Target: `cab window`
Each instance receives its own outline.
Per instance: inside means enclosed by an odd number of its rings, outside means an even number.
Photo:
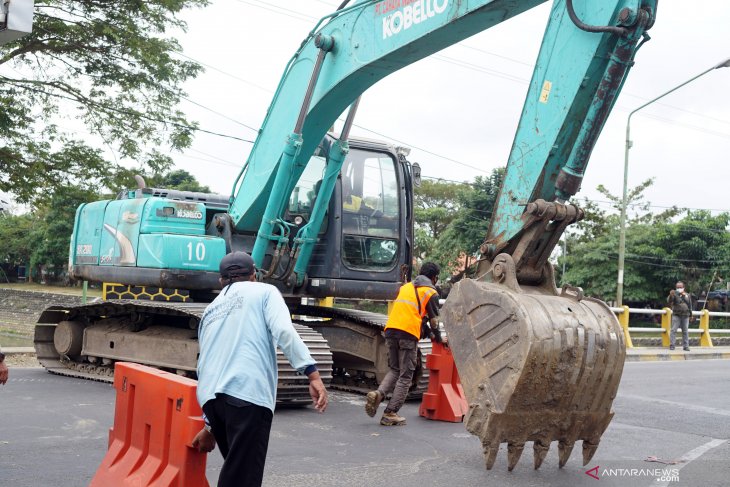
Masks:
[[[345,265],[350,269],[375,271],[390,271],[396,264],[399,246],[400,213],[398,183],[396,175],[396,161],[388,154],[361,150],[351,150],[343,166],[341,182],[342,186],[342,229],[343,233],[342,254]]]
[[[320,188],[326,164],[326,158],[315,154],[310,160],[304,170],[291,194],[288,206],[288,212],[287,221],[293,221],[297,216],[301,216],[305,223],[309,221],[315,200]],[[325,215],[320,233],[326,231],[326,225],[327,219]]]

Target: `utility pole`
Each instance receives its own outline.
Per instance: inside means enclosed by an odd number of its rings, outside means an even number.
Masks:
[[[651,104],[702,76],[716,69],[726,67],[730,67],[730,57],[728,59],[708,69],[653,99],[647,102],[630,112],[627,120],[625,146],[625,158],[623,184],[623,193],[621,210],[619,246],[617,289],[616,306],[622,306],[623,292],[624,263],[625,249],[626,215],[628,200],[628,191],[627,187],[629,156],[629,151],[633,144],[630,138],[630,122],[633,114]]]
[[[562,267],[561,280],[561,284],[565,284],[566,259],[567,251],[567,239],[565,233],[563,236],[563,255],[562,253],[563,260]]]

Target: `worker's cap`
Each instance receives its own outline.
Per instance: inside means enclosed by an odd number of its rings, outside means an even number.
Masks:
[[[219,266],[219,270],[222,277],[227,279],[237,277],[247,277],[255,272],[255,267],[253,259],[247,252],[237,251],[228,254],[222,258]]]

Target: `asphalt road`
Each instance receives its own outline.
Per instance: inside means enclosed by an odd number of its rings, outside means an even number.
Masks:
[[[502,447],[493,471],[486,471],[478,439],[466,433],[463,425],[428,421],[417,416],[418,403],[408,403],[401,412],[409,419],[406,427],[384,428],[363,413],[363,397],[334,391],[330,408],[321,416],[310,408],[277,411],[274,420],[264,482],[265,486],[374,486],[422,487],[434,485],[465,486],[729,486],[730,478],[730,360],[699,360],[695,361],[627,363],[618,396],[614,404],[616,414],[592,462],[586,467],[581,466],[579,444],[565,468],[559,470],[555,443],[539,471],[532,470],[532,449],[528,446],[513,473],[506,470],[506,446]],[[107,432],[113,418],[114,390],[106,384],[54,376],[36,368],[14,368],[7,386],[0,386],[0,486],[35,487],[63,485],[69,487],[88,485],[103,457],[107,446]],[[208,478],[214,486],[222,461],[218,452],[211,453],[208,462]],[[680,462],[672,465],[644,461],[649,457]],[[600,484],[584,472],[596,466]]]

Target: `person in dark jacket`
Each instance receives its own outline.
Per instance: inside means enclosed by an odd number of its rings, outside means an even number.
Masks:
[[[688,332],[689,320],[691,316],[692,305],[690,295],[686,292],[683,282],[680,281],[676,283],[675,289],[670,291],[667,302],[672,311],[672,320],[670,334],[670,350],[675,350],[675,335],[677,328],[681,326],[683,335],[683,351],[690,351],[689,347]]]

